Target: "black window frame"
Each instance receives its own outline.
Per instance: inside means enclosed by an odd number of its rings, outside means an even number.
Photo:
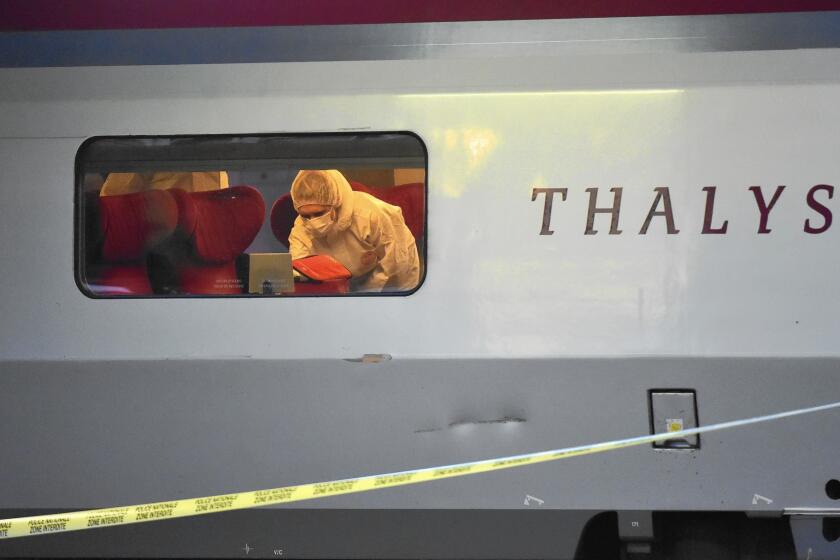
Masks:
[[[228,299],[251,298],[276,299],[372,297],[408,297],[417,292],[425,283],[428,269],[429,161],[427,144],[418,133],[408,130],[377,130],[379,131],[283,132],[205,134],[141,135],[99,135],[86,138],[77,149],[74,164],[73,252],[73,275],[76,286],[85,297],[95,300],[139,300],[192,299]],[[84,181],[85,177],[85,154],[95,142],[111,140],[141,140],[216,139],[220,140],[238,138],[332,138],[373,137],[386,135],[408,136],[417,141],[421,149],[424,162],[424,202],[423,223],[424,231],[422,247],[417,247],[423,263],[418,283],[412,290],[387,292],[369,292],[327,293],[289,295],[279,294],[158,294],[140,295],[136,294],[118,295],[98,294],[89,289],[85,276],[85,250],[86,226]]]

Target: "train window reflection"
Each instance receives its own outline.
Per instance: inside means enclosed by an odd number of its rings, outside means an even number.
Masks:
[[[284,296],[380,294],[410,294],[418,288],[424,275],[426,248],[426,151],[421,139],[410,133],[138,137],[100,137],[89,139],[78,150],[76,166],[76,280],[83,292],[92,297]]]

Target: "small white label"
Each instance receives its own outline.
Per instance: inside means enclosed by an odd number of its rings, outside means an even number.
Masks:
[[[544,504],[544,500],[538,498],[533,496],[529,495],[526,494],[524,502],[524,505],[528,506],[531,505],[532,501],[536,503],[540,506]]]

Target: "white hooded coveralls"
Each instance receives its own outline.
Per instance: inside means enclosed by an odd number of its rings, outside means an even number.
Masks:
[[[386,203],[366,193],[354,191],[344,176],[336,170],[314,171],[323,174],[328,187],[332,192],[328,198],[338,201],[336,221],[324,237],[315,237],[307,229],[302,218],[297,216],[289,238],[292,260],[314,255],[329,255],[346,267],[352,274],[351,284],[354,291],[406,291],[414,289],[418,285],[420,272],[419,257],[414,237],[405,224],[401,208]],[[330,200],[321,201],[312,200],[304,203],[322,204],[329,205]],[[313,171],[300,171],[295,181],[304,173],[313,173]],[[304,205],[296,199],[295,208]]]

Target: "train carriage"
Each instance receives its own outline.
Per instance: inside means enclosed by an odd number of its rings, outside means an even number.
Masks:
[[[0,33],[0,227],[4,268],[0,293],[0,519],[209,496],[490,459],[674,431],[677,437],[585,456],[420,484],[198,517],[0,541],[0,556],[639,558],[840,558],[838,412],[833,409],[705,433],[704,427],[840,402],[837,232],[840,108],[840,16],[831,11],[731,14],[584,12],[585,16],[648,16],[571,19],[556,6],[498,16],[423,16],[317,16],[220,23],[207,14],[156,26],[84,23]],[[396,209],[415,243],[420,273],[413,285],[371,287],[359,280],[394,247],[364,253],[372,267],[327,278],[302,268],[288,238],[299,218],[289,196],[298,172],[338,169],[354,192]]]

